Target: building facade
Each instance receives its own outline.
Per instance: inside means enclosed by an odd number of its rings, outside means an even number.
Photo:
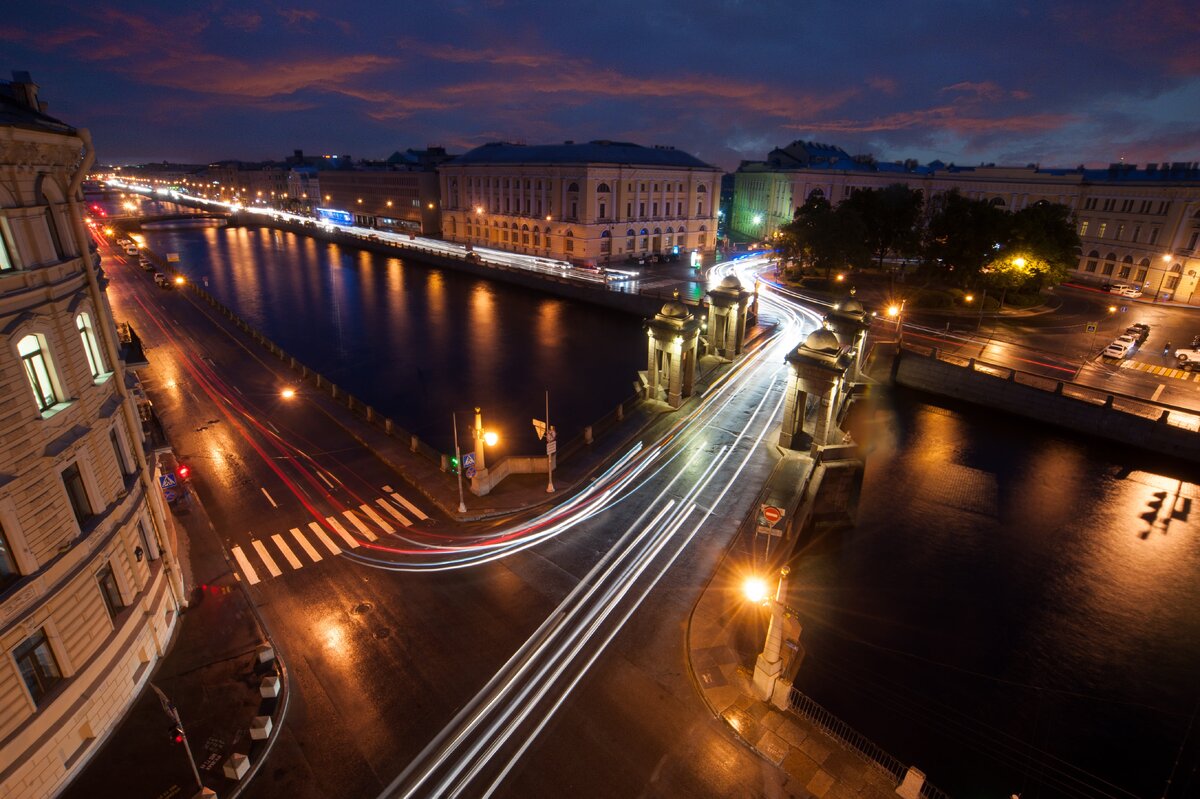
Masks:
[[[867,157],[853,157],[839,148],[802,142],[772,152],[765,162],[744,162],[737,171],[732,226],[735,233],[748,238],[767,239],[791,218],[810,196],[823,196],[835,205],[859,188],[881,188],[900,182],[921,190],[927,199],[952,189],[971,199],[984,199],[1013,212],[1042,200],[1066,205],[1073,210],[1082,242],[1081,256],[1072,279],[1095,283],[1119,281],[1138,285],[1149,298],[1200,305],[1200,252],[1196,251],[1200,229],[1200,164],[1192,162],[1138,166],[1115,163],[1106,169],[1044,169],[1033,165],[1022,167],[959,167],[938,162],[920,166],[914,161],[880,164]]]
[[[721,170],[675,149],[605,141],[532,146],[502,143],[484,145],[441,165],[442,237],[451,241],[595,265],[617,264],[649,256],[712,252],[716,245]]]
[[[28,75],[18,72],[11,83],[0,83],[0,377],[3,400],[0,429],[0,794],[6,797],[48,797],[56,794],[95,752],[137,696],[172,637],[183,594],[171,525],[145,455],[141,422],[126,381],[122,349],[83,218],[80,186],[93,158],[89,135],[47,116]]]
[[[357,225],[432,236],[438,235],[441,219],[438,175],[434,170],[395,166],[372,168],[325,170],[319,173],[320,207],[349,212]]]

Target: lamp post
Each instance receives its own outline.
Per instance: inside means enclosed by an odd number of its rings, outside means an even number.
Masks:
[[[556,438],[556,434],[550,423],[548,397],[548,389],[546,392],[546,442],[548,481],[546,491],[548,493],[553,493],[555,489],[552,479],[553,461],[557,447]]]
[[[1161,291],[1167,275],[1167,269],[1166,264],[1170,262],[1171,258],[1171,254],[1165,254],[1161,257],[1164,264],[1159,284],[1152,301],[1156,303],[1160,301]]]
[[[767,582],[760,578],[751,578],[744,586],[745,596],[754,603],[769,606],[771,615],[763,648],[756,660],[753,679],[755,693],[760,699],[771,702],[779,707],[786,708],[788,704],[787,686],[781,679],[785,670],[784,651],[784,629],[788,619],[799,620],[798,612],[786,605],[787,577],[790,570],[785,566],[780,571],[774,597],[770,596]],[[799,626],[797,622],[796,638],[799,634]]]
[[[456,471],[459,500],[458,513],[466,513],[462,482],[462,473],[461,452],[459,446],[457,431],[456,412],[452,412],[452,421],[454,434],[455,458],[458,465]]]

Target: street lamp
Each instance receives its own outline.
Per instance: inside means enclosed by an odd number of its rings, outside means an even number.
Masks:
[[[768,606],[772,612],[763,648],[756,660],[753,681],[755,692],[760,699],[771,702],[779,707],[788,707],[787,685],[782,679],[785,669],[784,655],[784,630],[788,619],[792,619],[796,629],[795,638],[799,637],[798,611],[786,605],[787,579],[790,570],[784,566],[780,571],[774,597],[771,597],[768,583],[763,577],[748,578],[743,585],[743,592],[746,598],[755,604]]]
[[[457,481],[459,500],[458,512],[461,514],[466,512],[462,483],[462,476],[461,453],[459,446],[457,431],[456,413],[452,411],[452,419],[454,435],[455,456]]]
[[[285,387],[281,392],[281,397],[286,400],[290,400],[296,397],[296,391],[290,387]]]
[[[1162,287],[1165,282],[1165,279],[1167,275],[1167,269],[1166,264],[1170,262],[1172,256],[1168,253],[1161,256],[1164,265],[1163,267],[1159,285],[1152,300],[1154,302],[1159,302],[1160,300]]]

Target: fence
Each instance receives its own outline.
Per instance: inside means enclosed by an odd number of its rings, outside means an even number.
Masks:
[[[849,751],[868,763],[876,766],[891,776],[897,784],[903,781],[908,771],[908,767],[793,686],[789,692],[789,706],[792,711],[836,740]],[[950,795],[926,781],[921,788],[921,796],[925,799],[950,799]]]

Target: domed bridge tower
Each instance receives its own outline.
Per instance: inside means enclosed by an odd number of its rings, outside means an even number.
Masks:
[[[811,333],[806,340],[786,357],[790,370],[779,442],[780,446],[791,449],[804,450],[841,442],[842,436],[832,415],[845,388],[847,371],[851,364],[851,355],[843,349],[834,333],[827,329],[820,328]]]
[[[673,408],[678,408],[682,403],[683,398],[691,395],[694,386],[696,365],[699,322],[677,298],[664,304],[657,315],[643,324],[648,338],[647,397],[653,399],[661,399],[665,391],[666,402]]]
[[[872,322],[860,302],[851,295],[833,306],[830,312],[825,316],[825,320],[840,344],[852,358],[846,377],[852,383],[862,382],[863,376],[862,372],[865,349],[866,334]]]
[[[728,275],[716,287],[706,293],[710,299],[707,321],[707,340],[711,346],[711,351],[722,358],[730,360],[742,352],[747,322],[747,309],[753,293],[744,289],[739,279],[734,275]]]

